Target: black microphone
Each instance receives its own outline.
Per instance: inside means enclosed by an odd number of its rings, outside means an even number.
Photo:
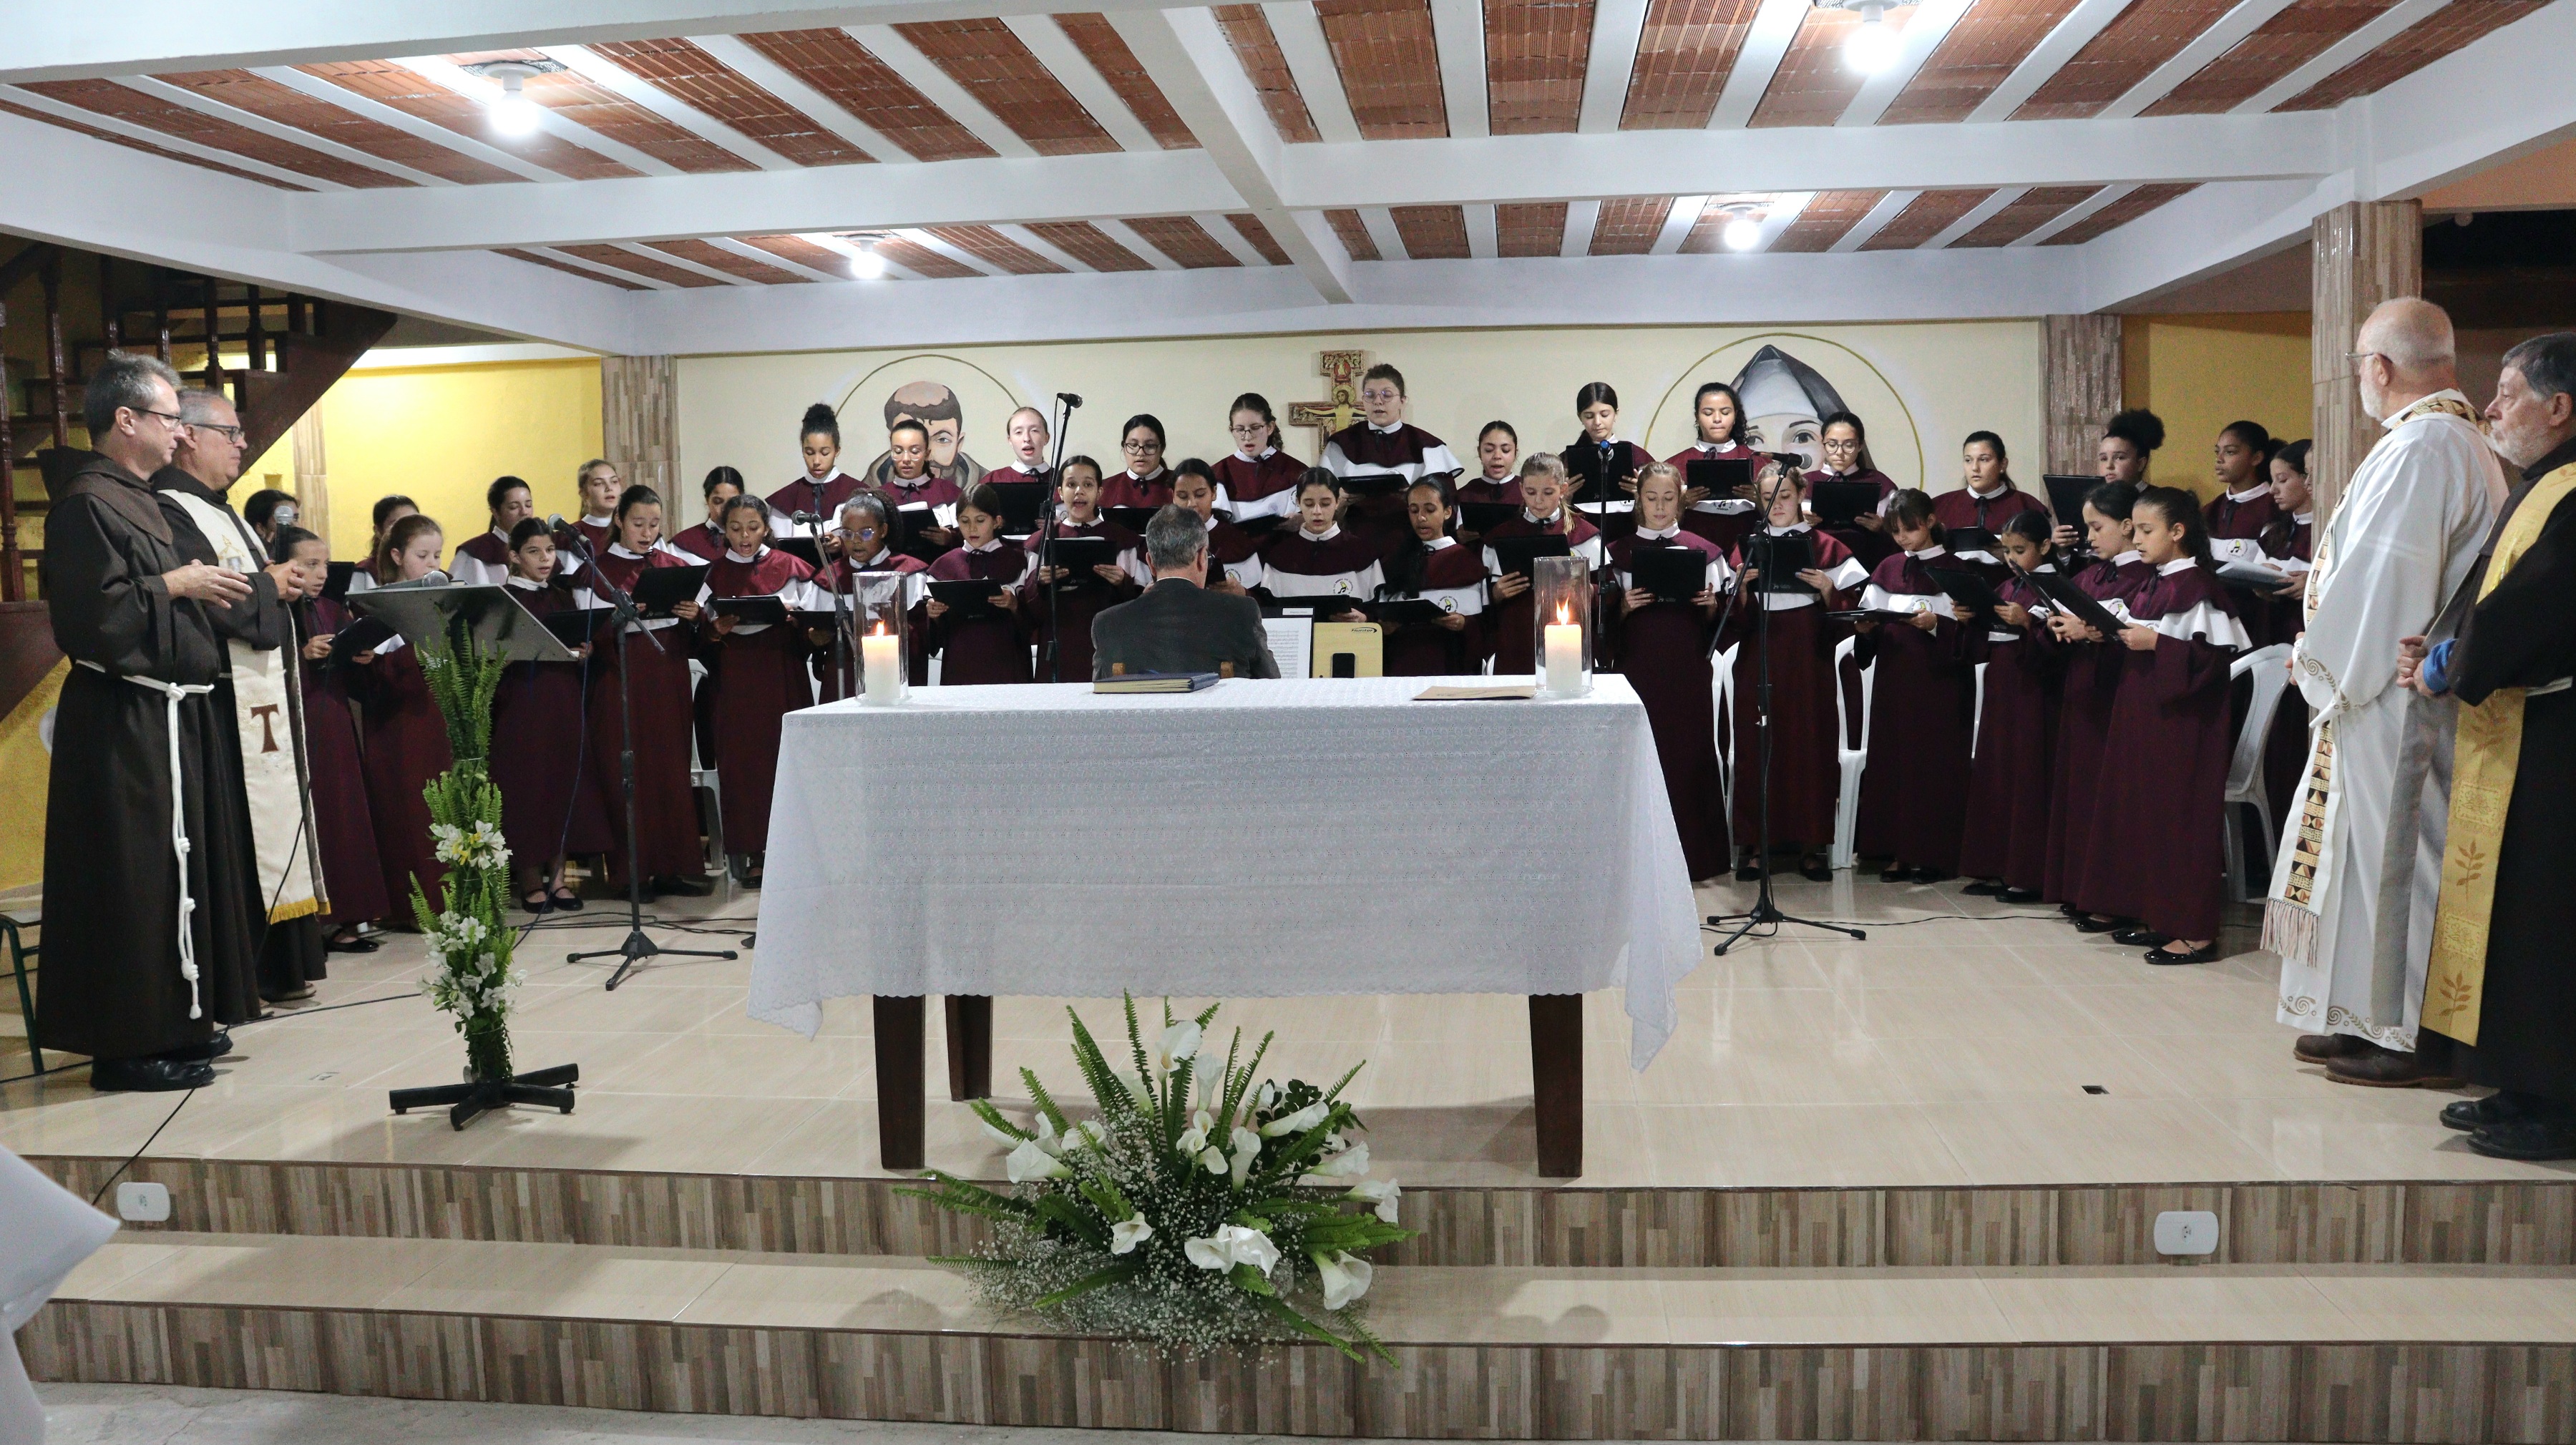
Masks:
[[[549,529],[563,539],[568,546],[576,551],[577,556],[588,557],[591,551],[579,528],[568,525],[560,513],[552,513],[547,518]]]
[[[1078,408],[1083,404],[1083,400],[1079,395],[1070,393],[1058,393],[1056,399],[1070,409]]]

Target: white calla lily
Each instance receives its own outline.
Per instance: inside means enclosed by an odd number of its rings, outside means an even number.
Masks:
[[[1300,1183],[1325,1186],[1365,1176],[1369,1167],[1369,1144],[1361,1142],[1342,1152],[1324,1159],[1316,1164],[1300,1179]]]
[[[1114,1255],[1128,1255],[1155,1233],[1152,1227],[1140,1214],[1112,1225],[1110,1251]]]
[[[1231,1138],[1232,1148],[1231,1173],[1232,1186],[1237,1190],[1242,1189],[1261,1150],[1263,1140],[1259,1134],[1248,1128],[1238,1127],[1233,1130]]]
[[[1237,1264],[1250,1264],[1265,1278],[1279,1261],[1277,1246],[1261,1230],[1230,1224],[1220,1226],[1212,1236],[1185,1240],[1184,1257],[1199,1268],[1219,1272],[1230,1272]]]
[[[1211,1098],[1216,1095],[1224,1075],[1225,1064],[1212,1053],[1202,1050],[1193,1057],[1193,1070],[1200,1095],[1204,1098]]]
[[[1372,1204],[1377,1217],[1389,1224],[1398,1223],[1400,1189],[1396,1180],[1363,1180],[1353,1186],[1347,1197],[1355,1200]]]
[[[1268,1138],[1301,1134],[1321,1123],[1331,1112],[1329,1105],[1320,1100],[1291,1113],[1272,1120],[1261,1127],[1261,1133]]]
[[[997,1127],[979,1117],[978,1123],[983,1132],[1000,1145],[1007,1149],[1015,1148],[1023,1142],[1021,1137]]]
[[[1228,1172],[1228,1162],[1224,1151],[1213,1144],[1202,1150],[1198,1156],[1199,1162],[1210,1174],[1223,1175]]]
[[[1200,1027],[1193,1021],[1183,1021],[1166,1027],[1154,1043],[1149,1059],[1153,1076],[1159,1080],[1169,1075],[1177,1062],[1188,1059],[1196,1054],[1202,1041]]]
[[[1338,1311],[1359,1300],[1367,1293],[1373,1278],[1373,1264],[1346,1251],[1339,1251],[1328,1258],[1320,1254],[1310,1256],[1315,1264],[1322,1289],[1324,1308],[1329,1311]]]
[[[1017,1184],[1037,1179],[1070,1177],[1072,1171],[1042,1141],[1034,1139],[1020,1143],[1006,1158],[1006,1170],[1010,1183]]]

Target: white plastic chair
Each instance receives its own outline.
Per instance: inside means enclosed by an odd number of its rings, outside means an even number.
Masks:
[[[2265,871],[2268,876],[2277,835],[2265,788],[2264,765],[2269,731],[2289,683],[2286,661],[2292,650],[2288,644],[2274,644],[2240,656],[2231,664],[2231,678],[2251,677],[2251,695],[2246,714],[2234,743],[2224,795],[2224,854],[2230,898],[2242,902],[2247,898],[2237,804],[2251,805],[2260,827]]]
[[[1730,646],[1714,655],[1713,694],[1717,752],[1721,761],[1722,793],[1731,838],[1737,775],[1732,718],[1732,701],[1734,693],[1734,666],[1739,646]]]
[[[1847,637],[1837,644],[1833,673],[1837,713],[1837,737],[1840,778],[1834,834],[1828,865],[1834,870],[1848,869],[1853,863],[1861,778],[1866,764],[1873,696],[1874,662],[1859,669],[1861,715],[1858,746],[1853,743],[1842,679],[1843,664],[1853,655],[1856,639]]]

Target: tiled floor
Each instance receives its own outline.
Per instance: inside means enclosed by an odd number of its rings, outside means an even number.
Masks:
[[[1865,943],[1798,929],[1705,962],[1684,984],[1680,1030],[1644,1074],[1626,1067],[1626,1020],[1615,993],[1587,1000],[1587,1185],[1766,1186],[2564,1177],[2576,1169],[2487,1161],[2435,1120],[2448,1095],[2338,1087],[2289,1057],[2290,1031],[2273,1022],[2273,959],[2254,951],[2202,968],[2150,968],[2131,950],[2082,939],[2047,910],[2008,910],[1940,888],[1786,883],[1783,906],[1870,927]],[[521,947],[528,988],[514,1031],[522,1068],[577,1061],[585,1074],[574,1116],[520,1110],[454,1133],[437,1114],[389,1115],[385,1089],[455,1079],[462,1052],[446,1021],[412,991],[422,962],[416,939],[397,937],[375,956],[336,955],[319,1004],[241,1029],[217,1085],[190,1099],[152,1146],[157,1155],[517,1164],[569,1168],[836,1175],[876,1173],[870,1020],[864,1000],[837,1001],[811,1043],[743,1015],[749,960],[662,963],[610,995],[602,965],[562,963],[563,950],[612,945],[618,916],[594,904],[578,930],[543,929]],[[1277,1029],[1271,1072],[1324,1080],[1367,1058],[1355,1088],[1381,1172],[1417,1185],[1534,1183],[1525,1007],[1517,997],[1388,997],[1239,1001],[1223,1017],[1254,1031]],[[79,1069],[0,1087],[0,1143],[22,1152],[124,1155],[170,1115],[173,1096],[94,1096]],[[1007,1104],[1024,1063],[1059,1089],[1079,1092],[1064,1044],[1063,1000],[998,1001],[995,1080]],[[965,1110],[944,1100],[939,1010],[932,1009],[929,1147],[933,1165],[989,1177],[1000,1162]],[[749,929],[756,894],[686,909],[721,930]],[[27,1070],[17,1038],[0,1037],[0,1077]],[[1097,1031],[1114,1027],[1115,1001],[1077,1004]],[[1709,912],[1740,905],[1745,889],[1703,889]]]

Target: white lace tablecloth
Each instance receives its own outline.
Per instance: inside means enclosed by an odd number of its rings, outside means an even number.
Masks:
[[[918,688],[902,706],[833,703],[788,715],[781,743],[748,1012],[812,1036],[824,998],[871,995],[1278,997],[1437,993],[1570,994],[1624,986],[1634,1068],[1643,1069],[1675,1028],[1674,988],[1702,957],[1698,916],[1644,710],[1624,678],[1603,674],[1589,698],[1563,701],[1412,702],[1434,679],[1228,680],[1192,696],[1095,696],[1086,684]]]

